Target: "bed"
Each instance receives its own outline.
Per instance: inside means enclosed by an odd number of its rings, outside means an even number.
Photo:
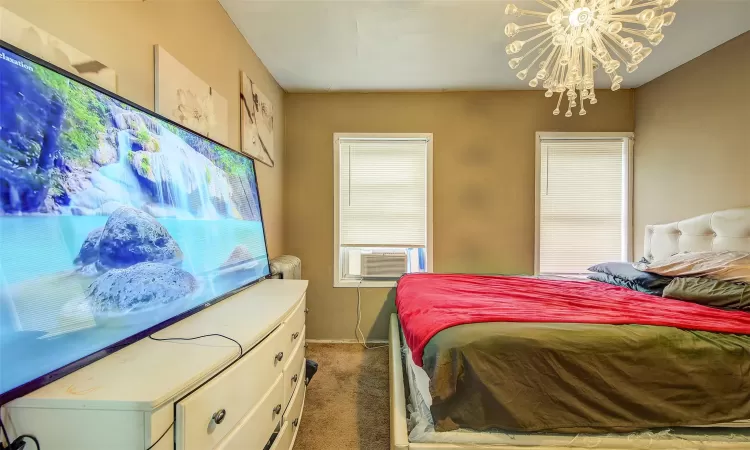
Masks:
[[[750,339],[747,313],[726,314],[717,310],[619,289],[611,291],[614,313],[622,296],[632,303],[656,310],[653,323],[631,324],[627,311],[589,320],[556,318],[554,308],[539,322],[525,319],[511,309],[502,318],[459,320],[460,310],[448,310],[442,319],[423,304],[398,310],[409,323],[404,334],[396,314],[391,318],[391,447],[397,449],[566,448],[665,448],[750,448]],[[657,260],[683,251],[732,250],[750,251],[750,207],[708,214],[679,222],[646,227],[644,256]],[[450,283],[460,291],[472,290],[472,283],[492,283],[499,293],[534,284],[506,276],[503,280],[459,279]],[[574,294],[589,288],[590,282],[538,282],[542,295],[550,295],[544,289],[568,289]],[[445,321],[448,327],[430,331],[431,324]],[[420,332],[413,317],[423,318]],[[414,282],[415,289],[431,289]],[[436,287],[436,278],[427,283]],[[723,329],[731,323],[737,327]]]

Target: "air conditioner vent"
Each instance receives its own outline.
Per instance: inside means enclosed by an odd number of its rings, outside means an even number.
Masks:
[[[361,276],[364,278],[385,278],[392,279],[401,277],[407,270],[407,256],[405,252],[373,252],[371,253],[363,253],[361,256]]]

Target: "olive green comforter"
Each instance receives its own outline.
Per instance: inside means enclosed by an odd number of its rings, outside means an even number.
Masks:
[[[477,430],[496,428],[515,431],[583,432],[590,433],[623,432],[647,428],[701,425],[723,423],[750,418],[750,336],[683,330],[675,328],[637,325],[615,325],[495,322],[461,325],[443,330],[431,339],[424,350],[423,367],[431,379],[432,413],[437,431],[471,428]]]

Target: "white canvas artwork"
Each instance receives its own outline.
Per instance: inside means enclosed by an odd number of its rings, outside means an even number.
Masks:
[[[241,130],[242,152],[251,157],[272,167],[274,166],[274,116],[273,107],[269,99],[261,92],[256,84],[244,72],[240,75],[242,79],[241,94],[241,119],[242,125]]]
[[[31,54],[65,70],[81,77],[112,92],[116,92],[117,84],[117,76],[114,70],[57,38],[17,15],[4,8],[0,7],[0,39]]]
[[[204,81],[194,74],[160,46],[155,45],[155,111],[196,132],[226,145],[228,137],[228,101]]]

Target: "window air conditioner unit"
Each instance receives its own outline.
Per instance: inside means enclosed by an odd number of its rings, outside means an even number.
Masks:
[[[380,278],[391,279],[400,278],[407,270],[407,257],[406,252],[382,252],[375,251],[361,254],[361,274],[362,278]]]

